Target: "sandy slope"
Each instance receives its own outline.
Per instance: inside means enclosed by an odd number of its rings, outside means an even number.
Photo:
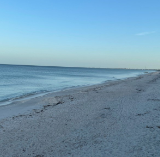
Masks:
[[[18,101],[11,105],[0,107],[0,156],[12,157],[35,156],[39,157],[46,156],[65,157],[69,156],[82,157],[134,157],[132,156],[141,157],[160,157],[160,72],[156,72],[151,74],[147,74],[136,78],[130,78],[126,80],[107,83],[99,85],[49,94],[45,96],[36,98],[30,100]],[[10,115],[14,117],[7,117]]]

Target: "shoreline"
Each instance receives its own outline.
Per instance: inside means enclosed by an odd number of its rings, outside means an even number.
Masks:
[[[109,80],[101,82],[101,83],[90,85],[76,86],[70,87],[55,91],[50,91],[42,93],[35,94],[18,98],[13,98],[12,97],[13,101],[6,101],[2,103],[1,102],[0,109],[0,119],[9,117],[8,118],[13,116],[17,116],[19,114],[26,114],[32,111],[33,110],[40,109],[38,108],[43,108],[44,105],[41,104],[41,105],[33,105],[32,101],[32,100],[37,99],[36,102],[36,104],[37,104],[38,101],[41,101],[41,98],[46,97],[49,95],[55,96],[60,93],[61,94],[68,92],[72,92],[71,93],[78,90],[84,90],[90,88],[92,88],[103,85],[110,85],[124,81],[130,79],[135,79],[139,77],[154,73],[158,72],[156,71],[154,72],[146,73],[131,77],[127,77],[122,79]],[[11,112],[7,112],[8,109],[12,111]],[[28,105],[28,103],[32,104],[32,105]],[[19,108],[21,108],[21,109],[19,112]],[[7,113],[7,116],[6,114],[2,114],[5,113]],[[3,113],[1,112],[3,111]],[[10,114],[12,115],[9,115]]]
[[[86,157],[95,156],[106,156],[111,157],[116,156],[120,157],[147,156],[160,156],[159,144],[160,138],[160,125],[159,121],[160,113],[160,95],[159,89],[160,79],[160,71],[144,74],[137,77],[130,77],[123,80],[110,81],[108,82],[85,87],[80,87],[75,89],[71,89],[48,94],[41,97],[37,97],[27,100],[16,101],[10,105],[2,106],[0,108],[0,135],[1,139],[0,146],[0,156],[20,156],[24,157],[29,156],[65,156],[82,156]]]
[[[37,91],[29,93],[28,93],[14,97],[10,98],[6,98],[6,99],[0,101],[0,107],[3,106],[9,105],[17,101],[22,101],[26,99],[28,99],[26,100],[31,99],[36,97],[40,97],[44,95],[46,95],[50,93],[53,93],[62,92],[66,90],[73,90],[77,88],[90,87],[90,86],[99,85],[105,83],[116,81],[123,80],[130,78],[139,77],[137,76],[145,75],[149,73],[152,73],[157,71],[153,71],[151,72],[145,72],[142,74],[138,74],[134,76],[131,76],[120,79],[116,78],[112,80],[108,80],[100,82],[101,83],[92,84],[80,85],[68,87],[64,87],[64,88],[58,90],[48,91]]]

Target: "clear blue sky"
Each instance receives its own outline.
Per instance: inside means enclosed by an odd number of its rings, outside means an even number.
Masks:
[[[160,0],[24,0],[0,0],[0,64],[18,64],[45,65],[62,66],[95,67],[118,68],[160,68]]]

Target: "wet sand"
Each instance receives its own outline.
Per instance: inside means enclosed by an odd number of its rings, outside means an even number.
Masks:
[[[24,157],[28,156],[43,157],[68,157],[72,156],[79,157],[136,157],[159,157],[160,155],[160,76],[160,72],[155,72],[123,80],[107,82],[102,84],[63,91],[49,94],[39,97],[16,101],[10,105],[0,107],[0,156],[5,157]]]

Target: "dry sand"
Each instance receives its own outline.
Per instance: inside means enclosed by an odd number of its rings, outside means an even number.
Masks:
[[[68,90],[60,92],[48,94],[40,97],[29,99],[16,101],[10,105],[0,107],[0,157],[44,157],[105,157],[160,157],[160,72],[154,72],[134,78],[129,78],[125,80],[114,81],[98,85]]]

